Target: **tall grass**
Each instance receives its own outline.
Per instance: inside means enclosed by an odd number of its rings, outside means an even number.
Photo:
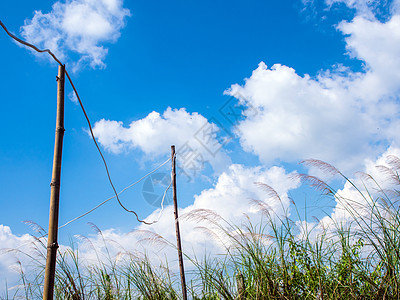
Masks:
[[[315,177],[302,174],[297,176],[335,201],[341,209],[339,218],[324,217],[324,221],[311,223],[301,218],[294,203],[290,210],[298,213],[291,218],[289,214],[277,215],[262,201],[252,201],[263,216],[260,222],[239,226],[231,224],[212,211],[201,209],[190,212],[185,218],[203,223],[202,228],[221,241],[225,248],[223,256],[186,257],[194,266],[188,273],[188,285],[190,298],[195,299],[400,299],[400,216],[398,200],[400,195],[400,158],[389,157],[390,167],[380,167],[391,182],[391,189],[384,188],[370,175],[364,174],[356,184],[330,165],[316,160],[306,162],[325,171],[343,177],[354,198],[350,198],[334,189],[327,183]],[[106,257],[98,255],[97,263],[89,264],[81,262],[78,249],[71,247],[59,253],[55,291],[55,299],[181,299],[178,274],[171,271],[167,263],[154,265],[145,254],[120,253],[125,257],[121,261],[106,252]],[[43,262],[36,267],[37,274],[30,276],[21,273],[22,287],[19,294],[25,299],[38,299],[41,293],[44,262],[43,250],[38,249],[39,256],[35,258],[36,263]],[[280,201],[279,196],[270,186],[259,184],[270,196]],[[4,299],[18,299],[18,294],[5,295]],[[242,293],[238,294],[238,282]],[[103,239],[105,247],[108,242]]]

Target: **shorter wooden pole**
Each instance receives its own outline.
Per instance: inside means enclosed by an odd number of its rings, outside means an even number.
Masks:
[[[177,241],[178,255],[180,271],[181,281],[182,288],[183,300],[187,300],[187,292],[185,278],[184,268],[181,243],[179,223],[178,216],[177,193],[176,188],[176,160],[175,147],[173,144],[171,147],[172,173],[172,177],[173,197],[174,209],[175,223],[176,235]]]

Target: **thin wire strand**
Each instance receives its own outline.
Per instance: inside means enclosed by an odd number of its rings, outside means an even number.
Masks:
[[[104,204],[111,200],[115,198],[117,196],[113,196],[105,200],[99,204],[95,207],[83,214],[69,221],[63,225],[57,228],[60,229],[77,220],[83,217],[92,212]],[[167,162],[171,160],[171,158],[170,158],[167,160],[157,168],[147,174],[135,182],[121,190],[118,194],[118,196],[120,195],[126,190],[137,184],[142,181],[142,180],[155,172],[165,165]],[[163,204],[162,202],[161,206]]]
[[[152,221],[151,224],[153,224],[157,223],[160,219],[164,209],[164,200],[166,196],[167,192],[170,188],[172,184],[172,178],[171,176],[171,181],[169,185],[164,192],[161,203],[161,209],[159,213],[159,215],[157,219],[157,220]]]
[[[15,248],[9,249],[0,249],[0,255],[3,254],[18,250],[23,247],[29,244],[34,243],[35,243],[42,238],[46,237],[49,234],[45,233],[47,234],[42,235],[39,237],[34,237],[34,241],[29,241],[22,244]],[[63,225],[58,227],[58,229],[60,229],[81,218],[85,216],[101,206],[107,202],[115,198],[115,196],[114,196],[107,199],[92,209],[85,213],[69,221]],[[148,222],[149,225],[157,223],[160,219],[164,209],[164,202],[166,195],[172,184],[172,175],[170,183],[164,192],[163,195],[161,203],[161,209],[158,216],[157,220],[151,221],[153,222]],[[141,178],[132,184],[126,187],[117,194],[119,195],[122,193],[126,190],[135,185],[150,175],[155,172],[163,166],[169,161],[172,159],[170,158],[167,160],[157,168],[152,171]]]
[[[138,215],[135,211],[127,209],[121,202],[118,196],[118,194],[112,181],[106,161],[94,136],[91,123],[76,89],[69,74],[66,69],[65,69],[65,73],[74,91],[84,115],[88,124],[91,136],[101,157],[106,170],[107,176],[116,198],[120,206],[126,211],[135,215],[138,222],[143,223],[147,225],[151,225],[152,224],[140,219]],[[0,20],[0,24],[9,36],[18,42],[35,50],[36,51],[41,53],[46,52],[61,66],[65,68],[65,64],[64,66],[53,53],[48,49],[42,50],[33,45],[22,40],[9,32],[5,25]]]
[[[164,209],[164,200],[167,192],[170,188],[173,182],[173,168],[171,171],[171,180],[169,185],[164,192],[163,197],[161,203],[161,209],[157,220],[153,221],[152,224],[157,223],[160,219]],[[176,153],[175,153],[172,159],[172,169],[176,160]],[[171,161],[171,158],[170,159]]]
[[[91,123],[85,110],[79,95],[66,69],[65,73],[75,93],[81,108],[85,117],[87,121],[92,139],[93,140],[98,151],[101,157],[106,170],[107,176],[116,198],[119,204],[126,212],[133,213],[136,217],[137,221],[143,223],[147,225],[151,225],[151,223],[149,223],[143,220],[141,220],[136,212],[132,210],[130,210],[123,205],[118,196],[118,193],[112,181],[109,171],[107,163],[94,136]]]

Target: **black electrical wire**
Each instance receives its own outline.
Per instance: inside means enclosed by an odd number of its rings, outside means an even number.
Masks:
[[[118,196],[118,194],[115,188],[110,175],[107,163],[97,142],[94,136],[91,123],[76,89],[69,74],[65,68],[65,72],[71,85],[78,100],[80,106],[88,124],[91,136],[100,155],[102,159],[107,175],[108,179],[113,190],[116,198],[120,206],[126,211],[135,215],[138,222],[145,223],[143,224],[150,225],[154,223],[152,222],[150,223],[140,219],[138,215],[135,211],[127,209],[121,202]],[[24,45],[31,48],[40,53],[47,52],[60,66],[65,67],[55,55],[51,50],[47,49],[42,50],[31,44],[17,37],[13,33],[9,32],[5,25],[0,21],[1,26],[11,38]]]

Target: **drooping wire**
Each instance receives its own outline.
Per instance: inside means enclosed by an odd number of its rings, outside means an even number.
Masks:
[[[115,198],[115,196],[113,196],[105,200],[92,209],[81,215],[77,217],[58,227],[58,229],[60,229],[81,218],[92,212],[106,203],[111,200]],[[144,179],[158,170],[171,160],[171,158],[169,158],[163,163],[155,169],[152,171],[148,173],[135,182],[126,187],[119,192],[118,195],[122,194],[124,191],[132,187],[140,182]],[[38,237],[34,237],[35,241],[32,241],[26,242],[13,249],[0,249],[0,255],[4,253],[7,253],[12,251],[16,251],[23,247],[27,245],[35,242],[47,236],[48,234],[46,233]],[[161,203],[161,209],[158,217],[157,220],[151,221],[153,222],[148,222],[149,225],[157,223],[160,219],[163,211],[164,209],[164,200],[166,196],[167,192],[170,188],[172,184],[172,177],[170,183],[164,192],[163,195]]]
[[[83,214],[69,221],[63,225],[57,228],[60,229],[77,220],[83,217],[92,212],[109,201],[115,198],[117,196],[113,196],[105,200],[90,210]],[[152,171],[145,175],[141,178],[135,182],[121,190],[118,194],[118,196],[120,195],[126,190],[132,187],[142,181],[142,180],[155,172],[165,165],[167,162],[171,160],[171,158],[168,159],[158,167]],[[162,210],[163,208],[163,201],[161,204]],[[148,224],[152,224],[155,222],[152,222]]]
[[[92,139],[93,140],[98,151],[103,161],[107,175],[108,179],[113,190],[116,198],[119,204],[126,212],[133,213],[136,217],[137,221],[143,223],[147,225],[151,225],[152,223],[147,222],[143,220],[141,220],[136,212],[125,207],[120,200],[117,192],[110,175],[107,163],[94,136],[94,134],[92,128],[91,123],[85,110],[83,106],[82,102],[78,93],[67,71],[65,69],[65,73],[74,91],[87,122]]]
[[[143,223],[147,225],[153,224],[140,219],[138,215],[135,211],[127,209],[121,202],[118,196],[118,194],[115,188],[110,175],[107,163],[94,136],[91,123],[76,89],[69,74],[65,68],[65,73],[71,85],[78,100],[80,106],[88,124],[91,136],[101,157],[106,170],[107,176],[116,198],[120,206],[126,211],[135,215],[138,222]],[[5,25],[0,21],[1,26],[11,38],[24,45],[31,48],[40,53],[47,52],[60,66],[65,67],[55,55],[51,50],[47,49],[42,50],[31,44],[17,37],[13,33],[9,32]]]
[[[170,183],[165,190],[163,194],[162,200],[161,203],[161,209],[160,211],[157,219],[151,222],[151,224],[154,224],[158,222],[159,221],[164,210],[164,201],[167,193],[171,186],[173,182],[172,180],[172,176],[171,175],[171,179]]]
[[[167,193],[173,183],[173,168],[171,171],[171,179],[170,183],[164,192],[161,203],[161,209],[158,216],[157,220],[153,221],[152,224],[157,223],[160,219],[164,209],[164,201]],[[175,164],[176,158],[176,152],[172,158],[172,169]],[[171,158],[170,159],[171,161]]]

